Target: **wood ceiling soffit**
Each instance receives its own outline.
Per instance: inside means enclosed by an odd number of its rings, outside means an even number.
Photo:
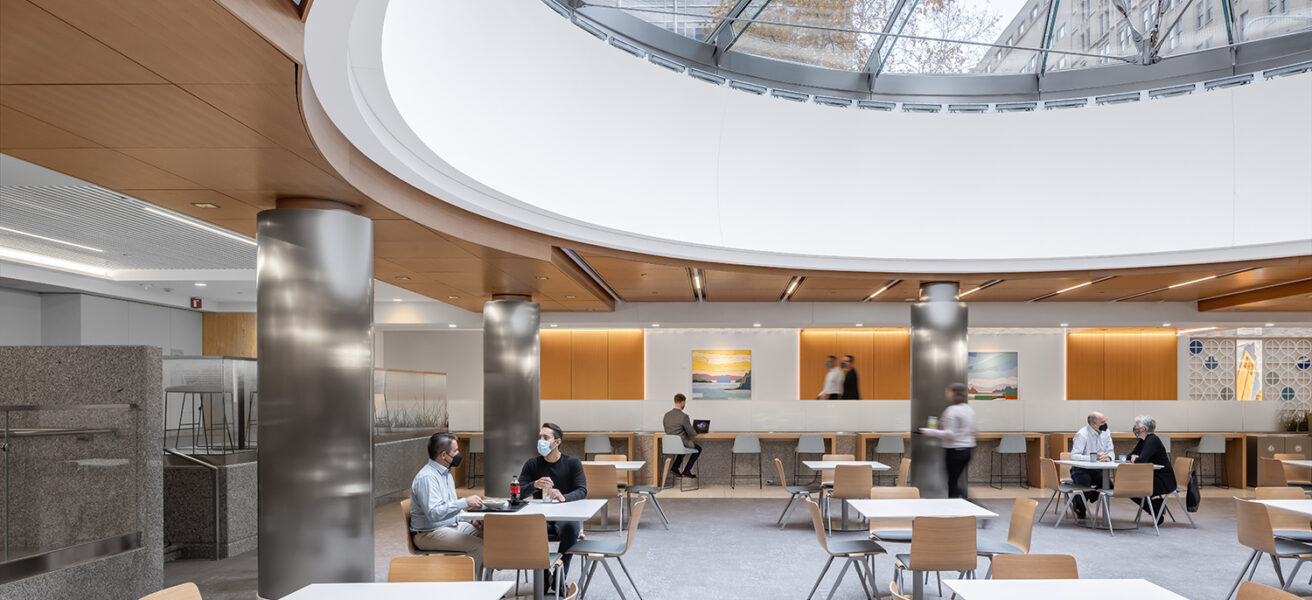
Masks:
[[[0,150],[11,148],[98,148],[102,146],[62,128],[0,104]]]
[[[138,84],[165,83],[161,77],[112,48],[27,0],[6,0],[0,3],[0,56],[4,57],[4,68],[0,70],[0,84],[133,83]]]
[[[1299,296],[1312,296],[1312,279],[1290,282],[1252,290],[1244,291],[1198,302],[1198,311],[1203,312],[1216,311],[1239,307],[1248,304],[1272,300],[1279,300]],[[1310,310],[1312,310],[1312,300],[1308,300]]]

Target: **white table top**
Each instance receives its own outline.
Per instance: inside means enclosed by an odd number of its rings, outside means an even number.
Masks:
[[[1294,513],[1306,516],[1312,517],[1312,498],[1305,500],[1256,500],[1261,503],[1271,508]]]
[[[910,520],[916,517],[954,517],[971,516],[988,519],[995,518],[999,515],[966,500],[937,498],[933,499],[859,499],[846,501],[865,518],[871,520]]]
[[[1312,460],[1303,460],[1295,459],[1293,460],[1282,460],[1281,462],[1284,464],[1301,467],[1308,468],[1312,468]]]
[[[614,465],[618,471],[638,471],[645,465],[645,461],[582,461],[582,464],[589,465]]]
[[[1063,600],[1107,600],[1111,598],[1133,598],[1137,600],[1186,600],[1184,597],[1143,579],[1060,579],[1038,580],[957,580],[944,578],[943,584],[965,600],[1012,600],[1018,598],[1059,598]]]
[[[369,600],[373,599],[404,600],[431,600],[436,597],[445,600],[499,600],[514,586],[513,581],[485,581],[480,582],[408,583],[359,583],[311,584],[285,597],[284,600]]]
[[[868,466],[877,471],[890,470],[889,466],[879,462],[873,461],[818,461],[810,460],[808,461],[803,461],[803,465],[813,470],[834,470],[838,465]]]
[[[1125,464],[1137,464],[1132,463],[1088,461],[1070,460],[1055,460],[1053,463],[1093,470],[1111,470]],[[1158,470],[1164,466],[1155,464],[1153,469]]]
[[[603,499],[585,499],[569,502],[553,502],[549,503],[538,500],[530,500],[529,505],[513,513],[489,513],[462,511],[459,515],[459,519],[474,520],[480,520],[485,518],[487,514],[544,514],[548,521],[585,521],[591,519],[605,506],[607,501]]]

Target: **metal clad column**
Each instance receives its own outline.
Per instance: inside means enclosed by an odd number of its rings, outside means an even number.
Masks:
[[[936,439],[919,434],[919,429],[926,425],[930,416],[938,417],[947,406],[944,390],[950,383],[967,381],[967,306],[957,300],[958,284],[954,282],[928,282],[921,285],[919,300],[911,308],[911,432],[912,480],[924,498],[943,498],[948,494],[943,452]]]
[[[372,582],[374,577],[374,539],[372,401],[373,243],[372,221],[343,209],[349,206],[325,201],[279,202],[279,208],[258,214],[257,321],[259,380],[258,485],[258,596],[276,600],[313,582]]]
[[[485,486],[487,496],[502,497],[508,494],[511,477],[518,475],[525,461],[536,455],[536,442],[540,424],[540,359],[539,342],[540,308],[529,296],[498,295],[484,305],[484,386]]]

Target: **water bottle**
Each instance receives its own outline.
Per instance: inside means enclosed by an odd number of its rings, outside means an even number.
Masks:
[[[518,504],[520,501],[521,487],[517,475],[512,477],[510,488],[510,500],[511,504]]]

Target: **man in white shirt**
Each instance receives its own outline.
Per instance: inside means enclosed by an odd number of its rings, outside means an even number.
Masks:
[[[1095,411],[1088,415],[1086,425],[1075,433],[1071,453],[1071,460],[1095,462],[1110,462],[1114,460],[1114,449],[1110,432],[1104,414]],[[1101,488],[1102,476],[1095,470],[1071,467],[1072,480],[1078,487]],[[1097,492],[1084,492],[1085,503],[1076,502],[1072,506],[1078,518],[1085,519],[1086,511],[1085,504],[1095,502],[1098,498]]]
[[[837,356],[830,355],[825,358],[825,366],[827,370],[824,381],[823,388],[817,398],[823,400],[835,400],[841,397],[843,389],[844,373],[837,363]]]

